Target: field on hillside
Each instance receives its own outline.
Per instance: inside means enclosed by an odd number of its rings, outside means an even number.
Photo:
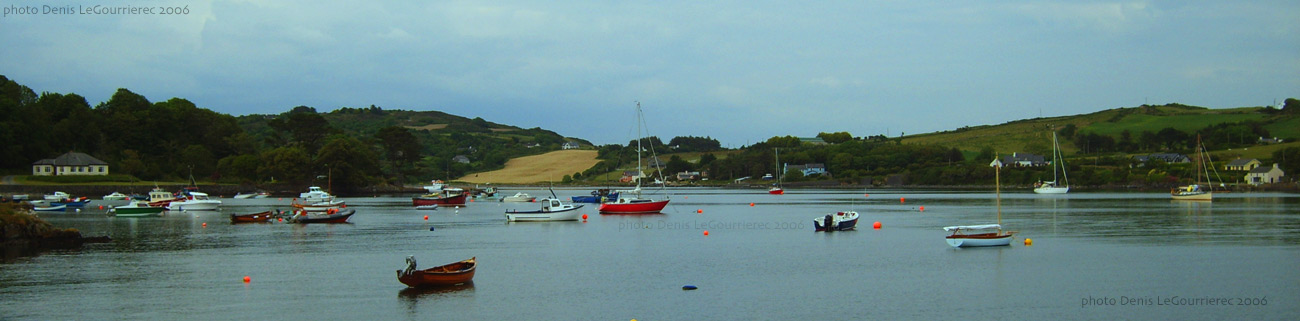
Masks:
[[[1086,131],[1104,135],[1118,137],[1122,131],[1127,130],[1135,137],[1142,132],[1147,131],[1155,133],[1165,128],[1173,128],[1185,132],[1193,132],[1209,126],[1221,123],[1233,123],[1251,120],[1263,120],[1267,115],[1256,113],[1248,114],[1197,114],[1157,116],[1136,114],[1125,117],[1121,121],[1096,123],[1088,127]]]
[[[562,180],[563,176],[587,170],[598,163],[597,152],[593,150],[561,150],[538,155],[522,157],[509,160],[501,170],[472,174],[456,179],[463,182],[474,183],[523,184],[545,182],[549,181],[558,182]]]

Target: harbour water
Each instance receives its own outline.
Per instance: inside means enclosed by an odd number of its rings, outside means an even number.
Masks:
[[[478,201],[459,209],[414,210],[408,196],[346,198],[358,212],[348,224],[229,224],[226,213],[286,209],[289,199],[225,200],[221,212],[171,212],[159,218],[111,218],[94,208],[78,213],[40,214],[56,226],[77,228],[89,236],[108,235],[114,242],[6,259],[0,266],[0,319],[375,319],[379,320],[490,319],[678,320],[683,319],[933,319],[963,317],[1027,320],[1058,319],[1300,319],[1300,195],[1264,193],[1219,194],[1213,202],[1177,202],[1162,193],[1083,193],[1051,196],[1020,192],[1003,193],[1002,224],[1018,234],[1011,247],[955,249],[945,244],[943,226],[994,223],[997,213],[992,192],[932,190],[788,190],[786,195],[766,195],[765,190],[673,189],[669,206],[662,215],[599,215],[592,203],[580,210],[590,217],[586,222],[506,223],[505,209],[536,209],[540,204]],[[414,255],[422,268],[478,257],[479,267],[473,284],[429,291],[410,291],[395,280],[407,255]],[[847,209],[863,215],[857,231],[814,234],[811,219]],[[556,190],[560,196],[584,195],[588,189]],[[540,190],[521,190],[536,195],[550,194]]]

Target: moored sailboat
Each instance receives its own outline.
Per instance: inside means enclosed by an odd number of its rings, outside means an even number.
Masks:
[[[1051,181],[1037,183],[1034,192],[1040,194],[1064,194],[1069,192],[1069,188],[1068,174],[1066,173],[1063,156],[1060,150],[1058,140],[1055,132],[1053,130],[1053,156],[1051,165],[1053,170],[1053,180]],[[1062,176],[1058,177],[1057,172],[1058,166]],[[1064,178],[1064,184],[1059,184],[1060,178]]]
[[[615,201],[602,204],[597,208],[600,214],[647,214],[660,213],[670,201],[668,199],[656,200],[642,197],[641,190],[641,177],[636,178],[636,188],[628,191],[622,191],[620,197]],[[642,132],[642,124],[644,123],[643,114],[639,103],[638,102],[636,107],[637,117],[638,134],[637,145],[637,170],[638,176],[645,176],[640,175],[643,171],[641,159],[641,140],[645,138]],[[653,144],[651,148],[652,155],[654,155]],[[660,181],[661,189],[664,184]]]
[[[1194,169],[1196,177],[1196,183],[1177,187],[1171,191],[1171,199],[1176,200],[1212,201],[1214,193],[1212,185],[1201,185],[1201,178],[1204,177],[1206,182],[1209,183],[1209,172],[1212,167],[1212,163],[1199,135],[1197,136],[1197,157]]]
[[[953,233],[945,238],[947,243],[953,247],[973,247],[996,246],[1008,246],[1012,240],[1014,232],[1003,232],[1001,224],[1000,185],[1000,169],[1003,165],[1000,160],[996,159],[989,165],[995,168],[995,181],[997,212],[997,224],[972,225],[960,226],[952,226],[944,227],[944,230]],[[995,232],[991,232],[971,234],[963,233],[972,230],[996,230]]]

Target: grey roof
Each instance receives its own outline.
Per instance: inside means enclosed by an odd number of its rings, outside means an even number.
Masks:
[[[73,166],[107,165],[107,163],[89,155],[77,152],[69,152],[52,159],[43,159],[33,163],[33,165]]]
[[[1249,173],[1258,174],[1264,174],[1269,172],[1275,167],[1271,166],[1260,166],[1250,170]]]
[[[1240,159],[1235,159],[1228,163],[1226,166],[1244,166],[1251,162],[1252,161],[1257,161],[1257,159],[1252,158],[1242,159],[1238,158]]]

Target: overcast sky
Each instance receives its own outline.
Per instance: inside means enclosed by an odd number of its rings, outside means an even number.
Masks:
[[[424,1],[344,4],[316,1],[131,1],[132,6],[188,7],[188,15],[79,13],[94,5],[124,6],[111,1],[5,1],[4,7],[36,6],[36,14],[11,12],[0,19],[0,73],[35,90],[85,95],[92,106],[108,99],[117,88],[127,88],[156,102],[182,96],[205,108],[236,115],[283,112],[302,104],[321,111],[375,105],[388,109],[433,110],[527,128],[540,127],[598,143],[623,143],[634,138],[634,102],[641,101],[650,133],[667,139],[676,136],[710,136],[733,148],[779,135],[813,136],[820,132],[846,131],[856,136],[929,132],[1036,117],[1081,114],[1110,108],[1174,102],[1214,108],[1269,105],[1300,93],[1300,0],[1272,1],[733,1],[621,1],[588,3],[569,1]],[[45,13],[46,9],[71,5],[72,14]]]

